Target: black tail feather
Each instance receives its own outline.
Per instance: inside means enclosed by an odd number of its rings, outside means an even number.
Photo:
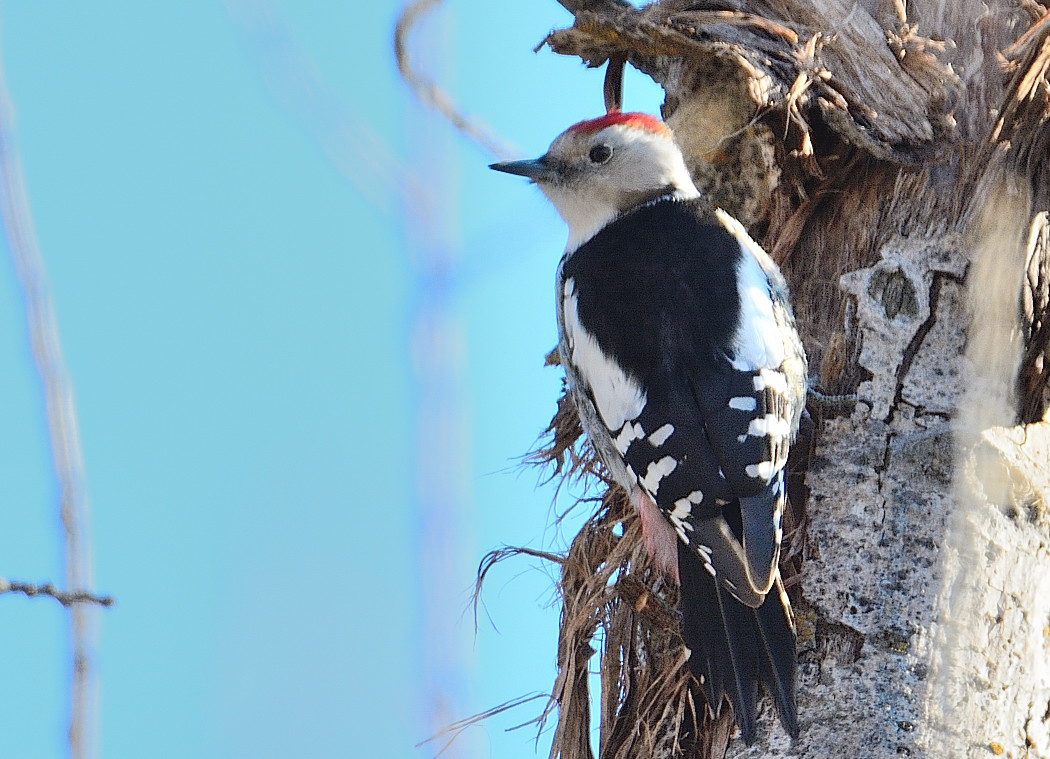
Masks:
[[[795,638],[777,584],[757,610],[739,602],[716,582],[690,548],[680,543],[679,550],[680,592],[684,642],[691,651],[690,668],[700,683],[708,703],[717,715],[724,697],[728,697],[743,739],[750,746],[756,739],[756,717],[759,682],[771,693],[785,729],[795,738],[798,734],[797,710],[795,703]]]
[[[701,686],[709,706],[716,715],[720,710],[723,695],[726,691],[726,673],[733,669],[723,665],[732,658],[719,613],[701,614],[691,613],[697,609],[718,609],[717,586],[685,545],[679,543],[678,550],[681,585],[680,592],[680,608],[691,612],[682,614],[683,636],[686,647],[690,649],[689,668]]]
[[[762,679],[774,699],[779,716],[786,731],[794,738],[798,738],[799,730],[795,692],[797,661],[795,639],[788,604],[782,583],[779,576],[765,601],[755,612],[759,634],[766,654],[761,657],[764,669]]]
[[[730,657],[729,666],[731,671],[727,672],[726,679],[729,686],[727,691],[737,722],[746,743],[751,746],[755,739],[755,718],[760,670],[759,641],[755,633],[753,619],[754,611],[736,600],[717,583],[711,582],[715,589],[717,605],[714,610],[716,619],[722,626],[722,634],[728,643]]]

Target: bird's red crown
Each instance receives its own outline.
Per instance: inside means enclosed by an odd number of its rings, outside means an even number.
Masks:
[[[592,133],[613,125],[620,124],[667,137],[671,137],[671,131],[663,121],[649,114],[634,112],[625,113],[617,111],[613,111],[603,116],[582,121],[570,127],[567,131],[575,133]]]

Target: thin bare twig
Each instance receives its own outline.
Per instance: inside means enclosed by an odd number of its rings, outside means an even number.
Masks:
[[[491,130],[476,119],[463,114],[450,96],[431,79],[415,68],[409,55],[407,38],[413,27],[424,13],[439,4],[442,0],[415,0],[405,7],[398,19],[395,30],[394,43],[395,54],[400,74],[420,101],[440,113],[464,136],[497,158],[506,159],[519,155],[518,151],[493,134]]]
[[[89,511],[72,385],[64,360],[48,282],[35,235],[19,156],[13,138],[13,111],[0,64],[0,209],[9,248],[24,296],[31,347],[44,393],[54,470],[60,493],[60,517],[63,535],[66,587],[87,588],[92,586],[92,558],[88,531]],[[90,606],[78,603],[69,607],[72,656],[69,728],[69,747],[71,759],[88,759],[95,755],[95,691],[91,658],[94,645],[94,621]]]
[[[32,598],[41,596],[53,598],[68,609],[78,604],[88,603],[106,607],[115,605],[115,599],[110,596],[99,595],[85,590],[75,590],[67,591],[59,590],[53,583],[37,584],[19,581],[15,581],[0,577],[0,594],[18,593]]]
[[[474,715],[452,723],[434,735],[416,744],[414,748],[419,748],[427,744],[434,742],[440,738],[448,738],[438,756],[462,733],[471,726],[477,725],[492,717],[538,699],[549,699],[549,694],[529,694],[513,699]]]

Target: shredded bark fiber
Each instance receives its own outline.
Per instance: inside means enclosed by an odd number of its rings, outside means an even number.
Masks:
[[[1003,67],[1010,78],[1003,104],[990,141],[990,149],[1006,147],[1009,169],[1017,176],[1029,178],[1034,215],[1029,236],[1026,269],[1021,301],[1021,310],[1024,353],[1017,385],[1019,422],[1033,422],[1042,419],[1050,403],[1050,220],[1046,211],[1050,208],[1050,87],[1047,76],[1050,69],[1050,10],[1032,9],[1033,22],[1027,31],[1003,53]]]
[[[881,159],[908,164],[929,157],[953,126],[946,105],[956,98],[957,79],[938,57],[947,43],[920,36],[914,25],[893,22],[889,41],[886,29],[865,12],[856,12],[854,0],[828,0],[818,3],[771,0],[725,1],[671,0],[636,9],[624,8],[578,11],[572,28],[553,31],[545,40],[555,52],[578,56],[594,67],[616,54],[627,54],[632,64],[661,83],[666,77],[670,60],[713,56],[731,61],[750,72],[755,85],[750,93],[756,107],[791,108],[793,122],[808,134],[805,106],[815,103],[824,121],[850,143]]]
[[[511,556],[524,554],[560,565],[558,589],[562,605],[557,659],[558,671],[548,707],[536,721],[540,725],[557,712],[550,759],[582,759],[592,757],[590,672],[595,654],[601,686],[600,700],[599,751],[600,759],[634,759],[641,756],[677,756],[696,759],[722,755],[736,727],[728,701],[709,710],[687,666],[687,654],[681,638],[677,587],[650,563],[641,534],[641,522],[625,491],[610,481],[583,435],[577,413],[567,393],[563,393],[546,435],[547,442],[527,458],[527,463],[550,467],[557,478],[596,481],[605,488],[599,504],[562,556],[521,547],[489,552],[478,571],[478,592],[491,566]],[[793,585],[801,552],[800,531],[792,530],[799,517],[788,513],[782,571],[788,586]],[[803,492],[801,479],[788,477],[792,495]]]

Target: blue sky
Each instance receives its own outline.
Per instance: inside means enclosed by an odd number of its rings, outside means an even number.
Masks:
[[[550,686],[554,673],[556,616],[550,575],[524,560],[494,570],[477,636],[468,604],[474,569],[485,551],[505,543],[560,548],[566,537],[550,526],[554,489],[516,466],[551,417],[561,379],[542,359],[555,342],[552,283],[565,229],[533,187],[486,169],[491,158],[416,105],[398,76],[390,44],[399,3],[294,2],[29,3],[0,1],[0,47],[30,203],[76,394],[91,506],[97,589],[119,600],[99,617],[100,757],[432,757],[434,748],[412,748],[428,734],[423,683],[427,649],[421,525],[418,473],[431,451],[439,462],[457,460],[447,616],[457,647],[448,663],[462,676],[456,717]],[[567,125],[601,112],[602,73],[532,47],[570,16],[554,2],[502,3],[459,0],[439,9],[412,39],[418,58],[430,62],[454,98],[530,158]],[[42,400],[28,345],[23,304],[9,259],[0,274],[0,576],[33,581],[61,579],[56,501]],[[64,613],[55,603],[4,595],[0,601],[0,751],[4,756],[63,757],[67,668]],[[413,359],[413,333],[425,313],[439,314],[457,340],[449,410],[457,435],[420,442],[423,385]],[[504,729],[535,716],[538,702],[467,732],[461,756],[545,757],[550,737]],[[418,177],[434,195],[438,220],[428,238],[456,263],[440,298],[424,275],[405,176]],[[657,89],[636,75],[627,82],[627,106],[652,111],[660,104]]]

